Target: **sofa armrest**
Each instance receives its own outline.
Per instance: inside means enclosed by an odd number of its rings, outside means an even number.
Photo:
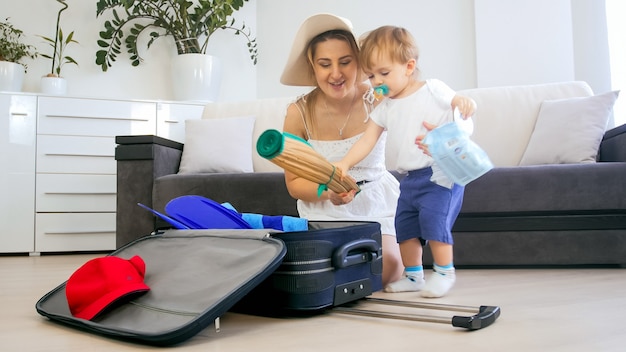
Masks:
[[[608,162],[626,162],[626,124],[624,124],[607,131],[604,136],[600,145],[599,156],[599,161]]]
[[[153,208],[152,193],[155,179],[165,175],[177,173],[182,155],[183,144],[159,137],[150,135],[140,135],[136,136],[116,136],[117,145],[115,152],[115,157],[117,164],[116,243],[117,249],[134,239],[150,234],[155,229],[155,218],[151,213],[139,207],[136,203],[141,203]]]

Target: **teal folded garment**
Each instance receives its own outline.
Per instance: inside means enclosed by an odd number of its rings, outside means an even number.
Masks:
[[[273,229],[286,232],[304,231],[308,231],[308,219],[289,216],[280,216],[282,215],[274,216],[251,213],[241,213],[242,219],[246,221],[253,229]],[[230,210],[237,212],[237,210],[229,203],[222,203],[221,205]]]

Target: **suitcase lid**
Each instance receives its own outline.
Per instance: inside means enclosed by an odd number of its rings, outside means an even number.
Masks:
[[[269,236],[267,230],[168,230],[160,234],[143,237],[128,244],[110,254],[126,259],[138,255],[143,258],[146,265],[145,283],[152,288],[147,293],[89,320],[75,318],[70,312],[65,293],[65,282],[43,296],[36,304],[36,309],[39,314],[60,323],[101,335],[152,345],[166,346],[183,342],[210,325],[277,269],[287,252],[283,241]]]

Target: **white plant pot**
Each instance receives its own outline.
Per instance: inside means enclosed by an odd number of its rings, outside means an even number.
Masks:
[[[172,61],[171,71],[172,75],[172,83],[174,99],[180,101],[213,102],[217,101],[221,82],[221,65],[219,60],[216,56],[201,54],[181,54],[174,57]]]
[[[5,61],[0,61],[0,91],[21,92],[25,74],[25,68],[23,65],[11,62]]]
[[[41,78],[40,87],[41,93],[49,95],[65,95],[67,92],[67,82],[65,78],[59,77],[51,77],[45,76]]]

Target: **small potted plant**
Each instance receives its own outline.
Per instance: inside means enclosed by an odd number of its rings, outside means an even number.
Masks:
[[[41,79],[41,89],[42,93],[60,95],[65,94],[67,89],[67,83],[64,77],[61,76],[62,67],[66,64],[70,64],[79,65],[72,57],[65,55],[65,50],[70,43],[79,43],[74,39],[74,30],[65,37],[60,24],[61,13],[68,8],[65,0],[57,0],[63,7],[59,10],[57,15],[55,35],[54,39],[44,36],[39,36],[53,48],[53,55],[41,54],[42,57],[51,60],[51,65],[50,72]]]
[[[22,61],[27,58],[35,59],[38,54],[34,46],[23,43],[24,35],[23,31],[15,28],[10,22],[8,17],[4,21],[0,21],[0,91],[21,91],[24,78],[27,69],[27,65]]]
[[[249,51],[251,60],[256,64],[257,56],[256,40],[251,36],[250,31],[244,24],[237,26],[232,15],[242,7],[247,0],[97,0],[97,17],[110,13],[112,17],[104,22],[103,30],[99,32],[100,38],[97,43],[100,48],[96,54],[96,62],[104,72],[116,61],[118,55],[125,49],[130,56],[132,66],[137,66],[142,62],[138,49],[138,43],[143,35],[146,39],[148,49],[158,38],[171,37],[178,53],[172,62],[172,75],[175,97],[180,100],[194,100],[206,93],[211,94],[217,90],[204,84],[220,80],[210,76],[213,72],[219,76],[219,59],[206,53],[210,37],[218,30],[232,31],[235,35],[243,37]],[[193,78],[200,78],[201,82],[193,81]],[[195,96],[187,96],[188,93]]]

